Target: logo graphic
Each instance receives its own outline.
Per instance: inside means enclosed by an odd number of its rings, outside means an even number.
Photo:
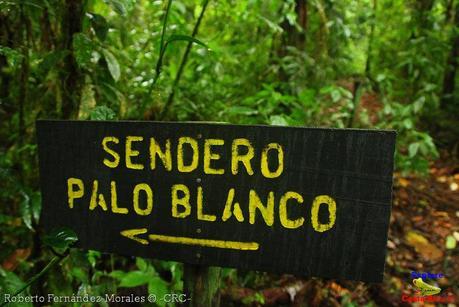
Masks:
[[[406,293],[402,294],[402,301],[412,303],[418,302],[441,303],[452,303],[456,301],[456,297],[451,291],[451,289],[446,289],[448,290],[442,292],[442,290],[440,287],[432,285],[426,282],[425,279],[438,279],[446,277],[443,273],[433,274],[429,272],[423,273],[415,272],[411,272],[411,276],[416,291],[415,295],[410,296]]]
[[[421,294],[422,296],[431,295],[435,295],[441,292],[441,288],[434,286],[431,285],[423,281],[422,278],[418,278],[413,280],[413,283]]]

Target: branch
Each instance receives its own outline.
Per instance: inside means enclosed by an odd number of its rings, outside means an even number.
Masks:
[[[177,72],[176,77],[174,81],[172,89],[167,101],[160,115],[160,121],[164,118],[173,102],[174,97],[176,89],[179,83],[185,66],[187,62],[188,58],[193,42],[189,41],[186,49],[181,61],[179,69]],[[197,34],[203,17],[208,4],[210,0],[203,0],[203,7],[196,23],[193,30],[191,37],[195,38]]]

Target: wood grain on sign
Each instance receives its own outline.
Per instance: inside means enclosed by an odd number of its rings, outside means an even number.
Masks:
[[[47,230],[59,227],[70,227],[78,234],[80,247],[128,255],[174,260],[192,264],[213,265],[300,275],[368,281],[382,281],[391,203],[393,161],[395,141],[395,131],[228,125],[224,124],[117,121],[38,121],[37,126],[43,207],[42,222]]]

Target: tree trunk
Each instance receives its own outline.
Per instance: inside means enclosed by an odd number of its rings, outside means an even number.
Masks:
[[[40,19],[40,28],[42,33],[41,38],[41,46],[44,50],[48,51],[52,50],[55,46],[56,45],[54,32],[51,25],[50,19],[49,12],[47,8],[44,8],[42,15]]]
[[[19,125],[18,129],[19,141],[18,141],[21,146],[24,141],[25,135],[25,107],[27,100],[28,89],[29,67],[29,33],[28,21],[26,16],[24,12],[24,8],[21,4],[20,9],[20,20],[23,27],[22,34],[22,47],[21,45],[22,53],[21,68],[19,74],[19,93],[18,97],[19,113]]]
[[[220,295],[219,290],[220,282],[221,268],[217,267],[209,267],[198,265],[184,264],[184,289],[188,299],[188,306],[193,307],[219,307],[220,303]]]
[[[295,47],[300,50],[305,50],[306,46],[306,37],[308,22],[308,4],[307,0],[295,0],[295,11],[297,18],[297,25],[292,25],[286,17],[280,25],[283,30],[281,40],[281,44],[277,50],[277,54],[279,58],[283,58],[288,54],[287,47]],[[280,72],[280,79],[286,81],[288,78],[287,74],[281,67]],[[299,26],[300,30],[296,27]]]
[[[368,41],[367,56],[365,65],[365,69],[364,73],[367,78],[371,79],[371,65],[373,49],[374,39],[374,34],[376,25],[377,1],[378,0],[373,0],[373,4],[371,21],[369,38]]]
[[[441,104],[442,108],[446,106],[448,103],[453,101],[455,89],[455,85],[456,73],[458,65],[459,49],[459,34],[453,28],[452,32],[451,43],[451,49],[446,65],[443,81],[443,86]],[[455,14],[453,27],[459,28],[459,5],[457,5]]]
[[[78,113],[81,95],[82,79],[82,75],[77,65],[73,51],[73,40],[74,34],[81,32],[84,13],[84,6],[83,1],[77,0],[66,0],[62,22],[61,45],[61,49],[71,51],[64,59],[64,68],[61,73],[61,82],[63,103],[62,110],[62,118],[74,118]]]
[[[304,50],[306,41],[306,33],[308,21],[308,11],[307,0],[295,0],[295,11],[297,18],[297,24],[301,30],[298,30],[297,26],[290,24],[289,20],[286,17],[281,24],[281,28],[283,29],[281,51],[285,52],[285,47],[290,46],[296,47],[301,50]]]
[[[296,45],[299,49],[304,50],[306,46],[305,47],[306,41],[306,33],[308,21],[308,13],[307,0],[296,0],[295,10],[297,15],[298,20],[298,24],[300,27],[301,31],[297,31],[296,38]]]
[[[5,112],[7,114],[11,114],[15,112],[12,104],[9,99],[11,89],[10,85],[12,81],[12,74],[10,69],[6,69],[8,63],[6,55],[0,54],[0,99],[2,100],[2,104],[0,106]],[[2,45],[14,49],[15,31],[12,30],[11,27],[12,22],[8,15],[0,13],[0,45]]]
[[[415,34],[415,38],[416,37],[422,36],[422,32],[427,29],[429,29],[431,25],[429,21],[429,14],[433,8],[434,0],[416,0],[414,3],[416,27],[414,29],[418,28],[419,32]]]
[[[426,32],[432,28],[432,25],[429,19],[429,14],[433,8],[434,0],[416,0],[411,3],[411,12],[412,21],[410,41],[412,41],[418,38],[424,37],[428,36]],[[410,74],[409,70],[408,65],[405,65],[403,69],[403,78],[407,80],[411,80],[409,89],[407,91],[407,97],[414,97],[419,93],[420,87],[419,81],[422,75],[423,74],[419,74],[413,78]],[[416,68],[421,70],[425,67],[419,67],[419,64]]]

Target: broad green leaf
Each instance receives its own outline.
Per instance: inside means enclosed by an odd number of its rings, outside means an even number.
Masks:
[[[30,200],[30,205],[32,217],[34,221],[38,224],[40,217],[41,210],[42,206],[41,201],[41,195],[39,192],[35,192],[31,195]]]
[[[29,192],[21,191],[20,194],[22,195],[23,199],[19,206],[21,216],[24,223],[28,229],[34,231],[33,226],[33,222],[38,223],[40,213],[41,209],[41,201],[40,194],[36,192]]]
[[[91,58],[93,49],[93,43],[90,38],[88,38],[85,34],[81,33],[76,33],[73,37],[73,48],[75,56],[77,62],[80,67],[84,66],[90,63]]]
[[[93,120],[111,120],[116,119],[116,114],[113,110],[106,106],[96,106],[90,113],[90,119]]]
[[[4,303],[3,299],[6,294],[10,294],[14,293],[26,284],[14,272],[6,271],[0,265],[0,304]],[[6,306],[19,306],[24,307],[29,306],[33,306],[32,303],[24,303],[18,304],[20,303],[13,304],[11,303]],[[18,297],[24,297],[28,295],[28,289],[26,291],[18,295]]]
[[[260,14],[257,15],[257,16],[260,20],[264,21],[273,32],[282,33],[283,31],[282,27],[281,27],[276,23],[263,16]]]
[[[95,267],[97,260],[101,257],[101,253],[98,251],[93,250],[89,250],[87,253],[87,257],[88,261],[91,265],[93,267]]]
[[[181,290],[183,286],[183,281],[182,283],[183,277],[183,268],[179,263],[175,263],[172,267],[171,265],[170,271],[172,274],[172,280],[174,285],[174,289],[179,290]]]
[[[270,117],[270,123],[271,125],[282,126],[287,126],[289,125],[287,121],[284,116],[280,115],[274,115]]]
[[[126,7],[124,1],[118,0],[108,0],[109,3],[117,13],[123,16],[126,15],[127,12]]]
[[[293,26],[297,25],[296,24],[296,21],[297,17],[295,12],[289,11],[286,15],[286,19],[287,19],[289,24]]]
[[[110,271],[109,276],[119,280],[121,280],[127,273],[123,271],[119,270],[116,270],[111,272]]]
[[[421,96],[420,98],[415,101],[413,105],[413,109],[415,113],[419,113],[423,107],[425,102],[426,101],[425,96]]]
[[[241,106],[233,106],[231,107],[226,109],[225,112],[225,113],[233,115],[243,115],[248,116],[258,114],[258,111],[252,108]]]
[[[109,25],[105,18],[102,16],[98,14],[92,13],[90,13],[91,19],[91,24],[96,34],[96,35],[100,41],[105,41],[109,29]]]
[[[417,153],[420,146],[421,145],[417,142],[415,143],[410,144],[408,150],[410,159],[411,158],[413,158]]]
[[[127,273],[123,276],[121,277],[120,282],[120,287],[125,287],[129,288],[131,287],[135,287],[149,283],[152,278],[155,278],[150,274],[145,272],[139,271],[133,271]]]
[[[120,77],[120,67],[118,62],[114,55],[106,49],[103,50],[103,51],[108,68],[111,75],[115,81],[118,81]]]
[[[407,129],[412,129],[413,127],[413,122],[410,118],[406,118],[403,122],[404,127]]]
[[[298,96],[299,99],[304,105],[309,106],[313,106],[315,103],[316,105],[315,95],[316,97],[316,91],[313,89],[305,89],[301,91]]]
[[[148,263],[142,258],[138,257],[136,259],[136,266],[142,271],[146,271],[148,267]]]
[[[32,218],[30,202],[30,197],[25,192],[21,192],[22,196],[23,196],[23,200],[20,205],[20,211],[22,219],[27,228],[33,231],[34,231],[33,227],[32,226]]]
[[[8,60],[11,65],[11,66],[15,67],[18,66],[23,56],[22,55],[20,52],[14,49],[4,46],[0,46],[0,54],[5,56]]]
[[[86,271],[79,267],[75,267],[70,270],[70,274],[81,283],[87,283],[88,281],[88,275]]]
[[[183,2],[179,1],[173,1],[171,5],[172,5],[177,12],[180,12],[181,15],[186,15],[187,13],[187,7]],[[199,5],[195,5],[195,14],[196,12],[196,8],[199,8],[199,12],[200,12],[202,8],[199,7],[202,7],[198,4]]]
[[[89,76],[86,76],[86,81],[82,89],[79,110],[78,115],[78,119],[88,119],[92,110],[96,107],[95,93],[93,89],[93,85],[91,84],[91,80]]]
[[[68,228],[60,228],[52,231],[48,234],[44,236],[43,241],[44,244],[54,248],[58,248],[63,249],[70,247],[73,244],[78,241],[78,237],[74,231]]]
[[[165,296],[168,292],[170,292],[168,289],[168,283],[166,282],[158,276],[154,276],[149,279],[148,286],[148,292],[149,294],[153,294],[160,298]],[[157,304],[161,306],[165,306],[166,302],[163,300],[157,300]]]
[[[335,102],[339,101],[342,97],[342,95],[340,91],[336,89],[331,91],[331,97],[333,102]]]

